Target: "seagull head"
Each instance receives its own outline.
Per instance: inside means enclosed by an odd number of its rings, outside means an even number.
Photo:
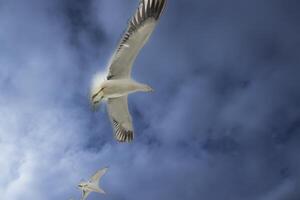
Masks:
[[[80,182],[78,185],[79,190],[80,189],[84,189],[87,185],[88,184],[84,182]]]
[[[102,84],[105,80],[106,74],[102,72],[100,72],[95,75],[92,81],[91,87],[90,98],[90,102],[93,109],[93,110],[97,110],[98,109],[101,102],[104,98],[103,88]]]
[[[78,188],[81,189],[83,188],[83,184],[81,182],[79,185],[78,183]]]

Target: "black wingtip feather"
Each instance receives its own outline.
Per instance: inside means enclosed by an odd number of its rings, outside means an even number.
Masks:
[[[134,135],[133,131],[129,130],[125,130],[116,120],[113,120],[113,124],[115,128],[115,139],[119,142],[130,142],[134,139]]]
[[[145,21],[146,21],[151,18],[157,21],[159,21],[158,20],[162,14],[166,5],[167,0],[141,0],[138,8],[135,14],[129,21],[129,26],[127,30],[126,31],[125,35],[122,39],[122,43],[126,43],[132,33],[134,33],[138,28],[138,27],[143,25]],[[118,49],[118,51],[120,51],[122,44]]]
[[[116,131],[115,136],[115,137],[118,142],[123,142],[121,143],[126,142],[131,142],[133,140],[134,136],[133,132],[131,131],[124,131],[126,130],[122,131],[118,133]]]
[[[144,15],[140,17],[142,17],[141,22],[139,19],[139,24],[150,17],[152,17],[156,20],[158,20],[164,9],[167,0],[155,0],[149,1],[151,0],[145,1],[147,0],[142,0],[141,3],[140,8],[139,6],[138,13],[141,8],[143,12],[141,13]]]

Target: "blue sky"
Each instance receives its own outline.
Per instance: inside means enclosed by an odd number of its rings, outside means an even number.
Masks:
[[[96,114],[90,110],[88,98],[91,79],[96,72],[104,69],[137,5],[138,0],[29,0],[25,1],[1,0],[0,5],[0,185],[1,199],[18,200],[45,200],[79,198],[81,193],[76,187],[81,179],[86,179],[98,169],[108,165],[109,170],[100,184],[108,194],[104,196],[92,194],[89,199],[126,200],[175,200],[179,199],[200,200],[296,200],[300,198],[300,134],[299,54],[300,50],[299,21],[299,12],[300,5],[298,1],[271,0],[263,1],[259,0],[247,1],[190,0],[180,1],[169,0],[166,10],[156,30],[136,61],[132,74],[136,80],[151,85],[156,91],[152,94],[133,94],[129,99],[129,105],[134,121],[136,136],[133,144],[117,144],[113,139],[111,126],[104,106]]]

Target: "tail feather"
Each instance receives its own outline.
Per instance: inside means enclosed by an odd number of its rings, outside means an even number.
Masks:
[[[102,194],[106,194],[106,192],[98,186],[97,187],[96,189],[95,187],[95,192],[102,193]]]

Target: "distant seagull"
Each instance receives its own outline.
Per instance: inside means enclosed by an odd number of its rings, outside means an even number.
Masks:
[[[91,192],[96,192],[100,193],[105,194],[104,190],[102,190],[99,186],[99,182],[101,178],[106,172],[108,168],[104,168],[98,171],[92,176],[88,182],[81,182],[78,186],[81,191],[82,189],[82,199],[80,200],[85,200]]]
[[[127,98],[128,94],[136,92],[152,92],[153,90],[150,86],[136,82],[131,77],[131,68],[139,52],[148,40],[156,25],[165,7],[167,0],[141,0],[138,8],[135,14],[129,22],[128,27],[120,42],[118,47],[112,57],[108,66],[109,70],[106,80],[100,82],[97,80],[92,84],[91,95],[91,102],[94,108],[97,108],[102,100],[108,100],[108,111],[114,130],[116,140],[120,142],[129,142],[133,140],[134,134],[131,116],[128,110],[128,105]]]

